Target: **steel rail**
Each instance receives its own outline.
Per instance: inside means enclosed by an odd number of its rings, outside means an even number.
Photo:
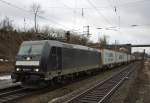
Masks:
[[[115,90],[119,87],[130,73],[134,70],[135,66],[134,66],[130,64],[128,67],[126,67],[122,70],[117,73],[116,73],[112,76],[105,80],[97,84],[83,92],[78,95],[75,96],[69,100],[64,103],[104,103],[107,99],[107,98],[111,96]]]
[[[4,103],[9,102],[12,100],[14,100],[22,97],[27,95],[31,94],[32,91],[29,91],[28,89],[21,87],[14,88],[16,87],[12,88],[8,88],[8,90],[5,89],[7,88],[3,89],[7,91],[5,91],[1,90],[0,93],[0,103]]]

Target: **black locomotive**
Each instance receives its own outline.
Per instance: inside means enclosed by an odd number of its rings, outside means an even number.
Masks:
[[[91,70],[94,68],[99,68],[101,64],[100,65],[101,59],[101,54],[99,50],[91,48],[84,46],[69,44],[57,41],[49,40],[44,40],[40,41],[26,41],[22,43],[19,51],[16,57],[15,70],[11,75],[13,82],[20,82],[24,85],[42,85],[49,82],[49,81],[56,80],[65,76],[74,74],[82,72]]]

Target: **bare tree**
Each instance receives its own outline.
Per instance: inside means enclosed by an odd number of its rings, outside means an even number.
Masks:
[[[104,36],[98,39],[98,41],[100,48],[105,48],[108,43],[108,40],[106,35],[104,35]]]
[[[73,32],[70,34],[70,38],[69,43],[75,44],[86,45],[88,43],[89,39],[87,37],[83,37],[83,36]],[[68,42],[67,40],[66,42]]]
[[[42,13],[44,12],[41,10],[41,6],[39,4],[33,3],[30,8],[31,8],[31,11],[34,15],[34,27],[36,34],[38,31],[38,27],[37,20],[37,16]]]
[[[13,27],[12,20],[11,20],[7,17],[5,17],[0,23],[0,29],[6,31],[13,31]]]

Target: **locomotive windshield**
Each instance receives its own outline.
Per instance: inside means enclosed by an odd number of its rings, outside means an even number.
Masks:
[[[22,45],[19,51],[18,55],[30,55],[28,54],[33,55],[41,54],[43,46],[42,44],[35,44],[33,45]]]

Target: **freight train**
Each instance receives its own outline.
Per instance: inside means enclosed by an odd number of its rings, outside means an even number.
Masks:
[[[33,86],[42,85],[42,86],[52,81],[59,81],[63,78],[70,76],[77,75],[84,72],[91,72],[95,70],[100,70],[104,68],[109,68],[126,63],[128,63],[135,60],[135,56],[131,55],[125,53],[104,49],[101,50],[88,47],[79,45],[70,44],[52,40],[42,40],[38,41],[24,41],[21,45],[18,53],[16,57],[15,67],[15,71],[12,73],[11,77],[14,83],[15,82],[20,82],[24,85],[35,85]]]

